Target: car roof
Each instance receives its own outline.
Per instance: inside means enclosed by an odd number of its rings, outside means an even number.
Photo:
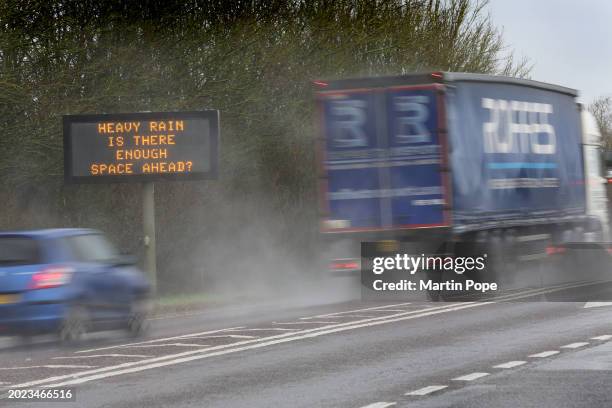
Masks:
[[[81,228],[57,228],[55,229],[25,230],[21,231],[4,231],[0,232],[0,237],[5,236],[20,236],[34,238],[38,239],[47,238],[59,238],[67,236],[81,235],[88,234],[97,233],[101,232],[93,229]]]

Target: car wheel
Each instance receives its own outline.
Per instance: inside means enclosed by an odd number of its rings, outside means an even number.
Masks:
[[[144,335],[148,331],[149,327],[148,319],[150,306],[148,301],[144,300],[135,300],[132,304],[130,314],[128,318],[127,325],[127,330],[129,334],[133,337],[138,337]]]
[[[60,326],[59,335],[60,342],[66,344],[73,343],[81,340],[87,331],[88,327],[88,320],[89,322],[87,311],[82,306],[71,306],[65,316]]]

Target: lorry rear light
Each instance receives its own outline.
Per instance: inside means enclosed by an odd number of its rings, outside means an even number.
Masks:
[[[546,254],[549,255],[562,254],[566,252],[566,248],[562,247],[548,246],[546,249]]]
[[[358,260],[350,259],[338,259],[332,261],[329,266],[331,270],[340,271],[356,270],[360,269],[360,263]]]
[[[40,289],[58,287],[67,284],[70,280],[71,276],[74,271],[72,268],[60,266],[52,266],[34,274],[30,283],[29,289]]]

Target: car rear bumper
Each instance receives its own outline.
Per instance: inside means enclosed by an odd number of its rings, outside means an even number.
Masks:
[[[50,333],[58,329],[64,315],[66,308],[65,304],[57,302],[23,302],[9,305],[0,305],[0,335],[35,334]]]

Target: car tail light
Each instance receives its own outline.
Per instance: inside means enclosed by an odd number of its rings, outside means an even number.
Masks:
[[[562,247],[548,246],[546,249],[546,254],[549,255],[562,254],[566,252],[566,248]]]
[[[339,271],[340,270],[345,271],[352,270],[356,270],[360,269],[360,261],[353,259],[339,259],[331,261],[330,266],[331,270]]]
[[[30,289],[38,289],[58,287],[67,284],[70,280],[71,276],[74,271],[72,268],[60,266],[52,266],[36,273],[32,276],[32,280],[30,284]]]

